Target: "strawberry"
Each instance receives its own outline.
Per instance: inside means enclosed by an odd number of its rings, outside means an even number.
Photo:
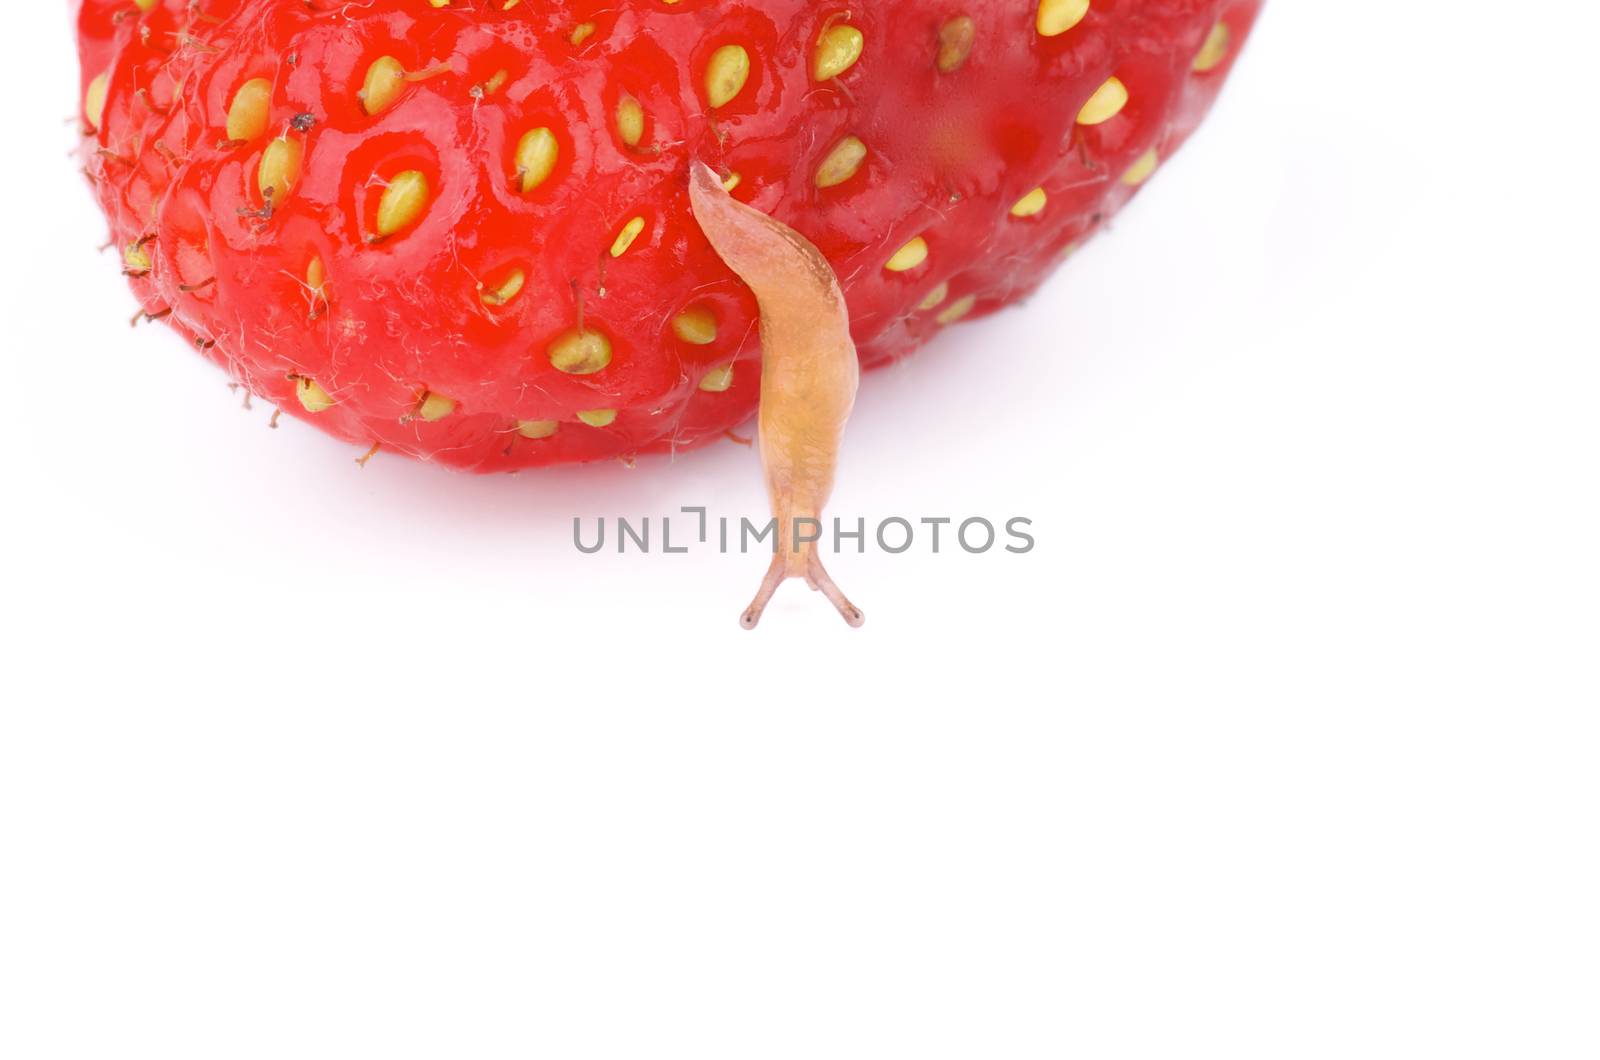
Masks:
[[[349,441],[480,471],[681,449],[723,437],[762,401],[762,328],[801,341],[769,318],[782,293],[724,259],[740,231],[767,232],[772,245],[814,248],[839,281],[853,372],[901,358],[941,328],[1019,300],[1128,200],[1201,121],[1256,16],[1261,0],[865,0],[854,5],[762,0],[81,0],[78,15],[89,173],[144,313],[166,320],[253,392]],[[691,205],[690,163],[705,162],[744,212],[719,209],[708,186]],[[814,309],[786,305],[789,317],[831,313],[827,284],[818,284]],[[803,556],[782,571],[827,587]],[[724,240],[708,239],[704,210],[725,218]],[[803,504],[820,510],[832,469]]]

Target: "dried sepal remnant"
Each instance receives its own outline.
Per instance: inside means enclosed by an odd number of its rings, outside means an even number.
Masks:
[[[690,192],[693,214],[719,257],[753,292],[759,307],[762,361],[758,431],[770,500],[778,529],[777,551],[757,596],[741,617],[741,625],[753,629],[778,585],[787,578],[798,576],[825,593],[850,625],[860,625],[864,616],[834,585],[804,527],[819,519],[834,482],[840,442],[854,402],[860,372],[843,295],[833,270],[818,249],[790,227],[731,198],[711,168],[696,161],[691,164]]]

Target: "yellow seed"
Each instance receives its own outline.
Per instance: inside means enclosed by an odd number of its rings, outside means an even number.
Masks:
[[[899,272],[907,271],[921,265],[928,258],[928,247],[923,237],[918,236],[913,238],[896,251],[886,263],[884,267],[890,271]]]
[[[569,42],[576,47],[594,33],[597,27],[595,23],[591,21],[582,23],[574,27],[569,36]]]
[[[423,212],[428,202],[430,191],[427,179],[421,171],[407,170],[396,175],[385,188],[379,202],[376,219],[377,238],[386,238],[413,224]]]
[[[618,134],[626,146],[635,147],[639,144],[644,131],[645,115],[642,107],[638,101],[631,96],[623,95],[616,106],[616,119]]]
[[[671,322],[672,330],[679,339],[695,345],[707,345],[715,341],[717,334],[717,324],[714,315],[704,307],[696,306],[685,309],[674,317]]]
[[[935,319],[940,325],[947,325],[955,322],[966,316],[974,307],[977,297],[969,294],[960,298],[952,303],[937,315]]]
[[[708,100],[712,108],[722,107],[736,97],[746,84],[750,71],[750,59],[747,51],[741,45],[731,44],[719,47],[711,56],[705,75],[705,86]]]
[[[593,330],[580,331],[575,329],[564,333],[551,343],[547,351],[550,362],[558,370],[567,374],[586,375],[601,371],[610,363],[612,352],[611,343],[605,335]]]
[[[1193,63],[1193,71],[1200,73],[1208,72],[1219,66],[1227,57],[1231,41],[1231,33],[1226,23],[1218,22],[1212,29]]]
[[[226,136],[231,141],[251,141],[263,135],[267,129],[269,104],[272,90],[271,82],[264,78],[256,78],[244,82],[235,93],[226,118]]]
[[[357,94],[365,112],[369,115],[377,115],[392,105],[404,89],[406,76],[405,70],[396,58],[385,55],[374,61],[367,69],[362,89]]]
[[[1122,111],[1129,99],[1129,94],[1123,83],[1117,77],[1111,77],[1099,87],[1091,98],[1084,105],[1077,116],[1077,123],[1084,125],[1097,125],[1106,122]]]
[[[949,291],[949,282],[941,282],[927,294],[918,305],[918,310],[927,311],[939,305],[947,298]]]
[[[610,254],[613,258],[619,257],[626,252],[645,227],[645,222],[642,217],[636,216],[627,221],[616,237],[610,249]]]
[[[1145,182],[1155,171],[1159,164],[1159,154],[1155,149],[1151,149],[1139,158],[1124,174],[1121,179],[1124,184],[1131,186],[1137,186]]]
[[[516,177],[521,192],[526,194],[544,182],[554,170],[559,154],[559,145],[553,133],[547,127],[538,127],[521,136],[515,155]]]
[[[136,5],[142,12],[147,12],[153,9],[160,0],[135,0]]]
[[[1049,37],[1060,35],[1071,29],[1082,21],[1090,9],[1090,0],[1039,0],[1036,17],[1036,27],[1039,35]]]
[[[1010,209],[1010,214],[1014,217],[1027,217],[1039,214],[1045,207],[1047,200],[1047,195],[1042,187],[1036,187],[1016,202]]]
[[[123,258],[126,270],[131,273],[140,274],[149,272],[151,268],[151,261],[147,252],[141,243],[130,244],[124,249]]]
[[[312,258],[307,267],[306,274],[306,284],[315,297],[325,297],[325,291],[326,273],[324,264],[319,255]]]
[[[303,144],[298,140],[292,140],[286,137],[278,137],[269,142],[263,153],[258,172],[258,187],[264,199],[270,203],[281,203],[292,191],[301,174],[303,158]]]
[[[91,80],[85,92],[84,105],[84,115],[88,123],[95,131],[99,131],[102,122],[109,84],[109,74],[101,73]]]
[[[327,392],[314,380],[308,377],[301,376],[296,378],[296,394],[304,409],[313,414],[322,412],[333,406],[335,402]]]
[[[519,268],[512,268],[495,287],[480,290],[480,300],[487,306],[504,306],[524,288],[526,277],[524,271]]]
[[[848,180],[856,174],[867,154],[866,145],[856,136],[847,136],[832,148],[819,165],[813,179],[818,188],[826,188],[838,185]]]
[[[975,22],[969,17],[964,15],[951,19],[942,25],[939,34],[939,48],[936,60],[937,69],[943,73],[951,73],[963,65],[969,55],[975,39]]]
[[[593,427],[602,428],[610,425],[616,418],[618,412],[614,409],[581,410],[576,414],[579,420]]]
[[[457,402],[452,398],[430,391],[425,392],[417,410],[417,415],[425,421],[432,422],[445,418],[456,410]]]
[[[431,6],[435,8],[442,8],[450,6],[451,0],[429,0]]]
[[[850,25],[833,25],[823,33],[814,51],[812,70],[813,80],[820,82],[826,81],[838,76],[850,68],[859,58],[863,50],[864,38],[859,29]]]
[[[522,437],[535,440],[550,437],[558,431],[560,425],[557,421],[549,420],[522,420],[517,422],[517,430]]]
[[[505,85],[509,77],[509,72],[503,68],[496,71],[483,85],[484,94],[492,94],[496,92]]]
[[[713,368],[703,376],[698,386],[701,391],[713,393],[721,393],[729,389],[733,380],[733,367],[731,363]]]
[[[740,184],[742,177],[737,171],[732,171],[721,183],[724,191],[731,192]]]

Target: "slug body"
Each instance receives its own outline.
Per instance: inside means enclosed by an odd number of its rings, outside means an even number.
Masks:
[[[756,598],[741,617],[741,625],[753,629],[779,583],[798,576],[830,599],[851,626],[864,622],[863,613],[847,600],[825,571],[813,541],[822,535],[821,512],[832,490],[842,436],[856,397],[859,366],[844,298],[834,272],[818,249],[794,230],[729,196],[714,172],[702,162],[691,162],[690,189],[693,214],[717,254],[751,289],[758,303],[762,361],[758,422],[758,442],[777,530],[774,558]]]

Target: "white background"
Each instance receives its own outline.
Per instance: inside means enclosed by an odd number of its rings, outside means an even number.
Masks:
[[[754,454],[731,444],[682,458],[494,478],[469,478],[381,456],[362,472],[349,449],[291,421],[274,431],[170,332],[125,324],[134,307],[70,155],[76,77],[66,22],[54,3],[8,10],[4,182],[4,703],[0,721],[0,1056],[34,1058],[829,1058],[1590,1058],[1600,1053],[1600,862],[1597,858],[1600,455],[1593,51],[1600,17],[1580,4],[1279,3],[1270,7],[1213,120],[1138,202],[1024,309],[962,328],[864,386],[833,510],[848,515],[1031,516],[1039,544],[1031,555],[843,555],[830,566],[869,619],[853,633],[815,596],[791,584],[753,635],[735,623],[765,564],[759,556],[576,556],[570,516],[661,514],[685,503],[757,515],[765,502]]]

